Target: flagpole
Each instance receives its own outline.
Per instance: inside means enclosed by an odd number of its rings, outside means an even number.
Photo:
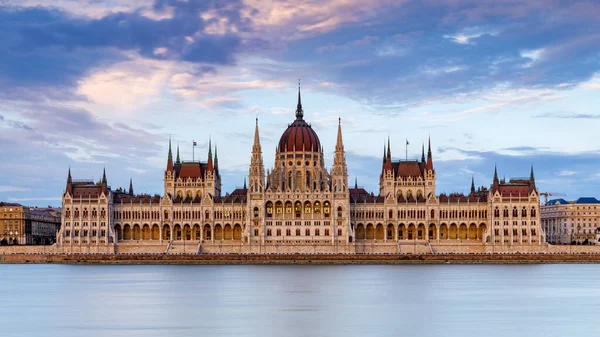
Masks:
[[[193,147],[192,145],[193,151],[193,158],[192,162],[194,162],[194,158],[195,160],[194,155],[194,149],[195,151],[194,140],[193,143]]]
[[[409,161],[407,159],[407,148],[409,143],[407,139],[406,138],[405,147],[406,147],[405,150],[405,161]]]

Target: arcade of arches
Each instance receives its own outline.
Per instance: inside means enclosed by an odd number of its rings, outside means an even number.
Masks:
[[[241,242],[243,237],[243,229],[242,225],[238,223],[230,224],[206,224],[202,226],[199,224],[181,224],[177,223],[172,226],[168,224],[164,224],[160,226],[157,224],[115,224],[115,235],[119,241],[171,241],[201,241],[205,242],[224,241],[236,241]]]
[[[381,223],[358,223],[355,227],[355,240],[412,240],[469,240],[483,242],[489,242],[489,234],[487,234],[488,226],[484,223],[469,223],[471,224],[462,223],[458,224],[454,223],[447,224],[443,223],[438,226],[434,224],[425,225],[424,223],[410,223],[390,224],[384,225]]]

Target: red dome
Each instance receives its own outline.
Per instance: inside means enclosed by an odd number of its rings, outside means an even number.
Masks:
[[[279,151],[282,152],[304,151],[311,152],[319,152],[321,147],[319,139],[316,133],[309,124],[308,124],[302,119],[297,119],[290,125],[282,135],[279,144]]]

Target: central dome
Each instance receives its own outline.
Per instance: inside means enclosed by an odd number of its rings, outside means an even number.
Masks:
[[[296,120],[291,124],[288,127],[284,132],[281,137],[278,148],[281,153],[298,151],[297,152],[305,151],[310,152],[320,152],[321,145],[318,137],[316,133],[309,124],[304,121],[300,94],[300,90],[299,88],[298,97],[298,103],[296,111]]]

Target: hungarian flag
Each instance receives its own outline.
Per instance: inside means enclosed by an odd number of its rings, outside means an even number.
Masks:
[[[193,146],[197,146],[197,142],[195,141],[193,141]]]

